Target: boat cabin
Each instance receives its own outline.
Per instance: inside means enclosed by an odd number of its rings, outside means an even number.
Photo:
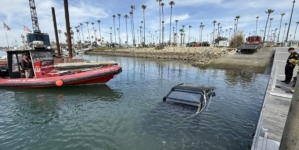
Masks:
[[[16,50],[8,50],[7,53],[7,61],[8,66],[7,67],[3,66],[1,68],[1,78],[25,78],[25,76],[23,73],[24,71],[21,66],[22,58],[23,55],[26,55],[29,60],[30,60],[32,65],[31,66],[29,70],[31,71],[31,77],[40,78],[47,77],[45,76],[53,70],[54,70],[54,58],[55,54],[53,49],[47,48],[43,46],[34,45],[36,46],[31,49],[30,49],[20,50],[22,49]]]

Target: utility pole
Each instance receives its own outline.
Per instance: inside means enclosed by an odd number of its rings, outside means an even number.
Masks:
[[[298,150],[299,148],[299,118],[299,80],[297,80],[296,85],[294,91],[293,97],[292,98],[291,103],[286,121],[284,129],[282,138],[280,144],[279,150]],[[297,75],[297,79],[299,78],[299,75]]]

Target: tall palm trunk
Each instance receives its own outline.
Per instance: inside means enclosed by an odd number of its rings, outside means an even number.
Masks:
[[[128,35],[127,22],[128,15],[123,16],[125,17],[126,29],[126,37],[127,47],[128,45]]]
[[[144,25],[143,23],[144,27],[144,32],[143,43],[143,47],[145,47],[145,12],[146,6],[144,5],[142,5],[143,13],[143,21]]]
[[[285,30],[286,30],[287,23],[285,23],[285,26],[283,35],[282,42],[283,42],[285,34]]]
[[[214,34],[215,36],[215,25],[216,21],[214,24],[213,33],[213,41],[215,41]]]
[[[135,6],[131,5],[134,7],[131,7],[132,13],[132,21],[133,31],[132,29],[133,33],[133,45],[136,46],[135,32],[134,26],[134,22],[133,13],[134,15],[133,9],[135,9]]]
[[[288,41],[288,37],[291,23],[293,12],[294,8],[295,0],[293,1],[293,5],[290,18],[289,24],[286,36],[286,43]]]
[[[270,15],[270,14],[269,12],[267,19],[264,32],[263,43],[265,41],[266,33],[267,26]]]
[[[259,16],[255,17],[257,18],[256,25],[256,33],[254,34],[258,35],[257,32],[258,20]]]
[[[115,21],[115,15],[113,15],[113,19],[114,31],[114,39],[115,37],[114,43],[116,43],[116,34]]]
[[[133,29],[133,19],[132,21],[133,12],[131,10],[130,15],[131,29],[132,38],[132,42],[133,46],[135,46],[134,43],[134,38],[133,34],[134,36]]]
[[[296,33],[299,22],[295,22],[297,23],[295,30],[294,37],[294,41],[296,37]]]
[[[164,3],[159,4],[161,5],[162,15],[161,13],[162,17],[162,23],[161,21],[162,25],[162,45],[164,45],[164,30],[165,32],[164,27],[164,8],[163,10]]]
[[[269,40],[269,35],[271,27],[272,18],[270,18],[270,22],[268,35],[267,36],[267,40]]]
[[[118,30],[119,28],[118,33],[119,31],[118,35],[119,33],[119,44],[121,44],[120,31],[120,16],[122,15],[118,14],[119,22],[119,26]]]
[[[84,24],[80,23],[82,36],[83,42],[82,40],[83,44],[85,42],[83,33],[82,29],[83,31],[82,27],[83,25]]]
[[[160,24],[159,37],[159,45],[161,45],[161,23],[162,25],[161,16],[161,6],[160,8],[161,1],[159,0],[159,15],[160,19],[159,26]]]
[[[172,18],[172,10],[174,3],[175,5],[174,1],[170,1],[170,3],[169,3],[171,7],[170,20],[170,29],[169,40],[170,46],[171,44],[171,32]]]
[[[102,46],[102,42],[103,40],[101,36],[101,32],[100,23],[102,21],[98,20],[99,30],[100,37],[101,41],[100,42]]]
[[[280,36],[281,31],[282,19],[285,14],[286,13],[282,13],[281,16],[280,24],[278,36],[277,41],[278,44]]]
[[[88,22],[86,22],[88,31],[89,38],[90,42],[91,42],[89,30]]]

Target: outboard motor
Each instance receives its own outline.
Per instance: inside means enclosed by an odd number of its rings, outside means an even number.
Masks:
[[[8,66],[0,66],[0,76],[1,78],[8,77]]]

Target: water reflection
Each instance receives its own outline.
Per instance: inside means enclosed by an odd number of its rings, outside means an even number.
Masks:
[[[255,80],[256,80],[256,76],[257,74],[255,73],[243,71],[237,71],[229,70],[225,70],[225,79],[228,84],[232,85],[236,85],[236,84],[241,82],[242,83],[247,82],[245,83],[249,83]]]
[[[108,85],[102,84],[98,85],[75,86],[56,88],[34,89],[15,89],[13,90],[16,101],[14,101],[17,109],[15,111],[20,113],[15,114],[20,120],[24,120],[26,115],[26,120],[33,124],[47,124],[51,121],[56,118],[57,119],[61,116],[60,112],[67,111],[71,111],[70,110],[74,113],[87,109],[86,106],[92,103],[95,104],[101,104],[112,103],[117,101],[122,98],[123,94],[118,90],[111,89]]]

